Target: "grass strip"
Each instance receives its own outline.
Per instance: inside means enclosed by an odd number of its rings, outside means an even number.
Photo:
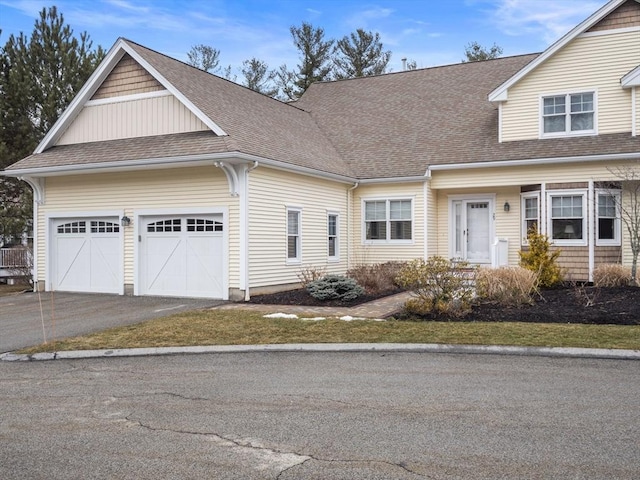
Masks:
[[[76,337],[24,349],[18,353],[30,353],[75,350],[204,345],[278,344],[291,343],[423,343],[527,346],[640,349],[640,326],[564,324],[457,322],[415,322],[391,320],[385,322],[362,320],[348,322],[335,319],[316,321],[297,319],[266,319],[261,313],[238,310],[213,310],[182,313],[130,326],[114,328],[89,335]]]

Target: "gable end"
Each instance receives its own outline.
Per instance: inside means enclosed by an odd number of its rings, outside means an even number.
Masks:
[[[134,60],[129,54],[125,54],[107,77],[102,84],[91,98],[91,100],[95,100],[136,94],[152,92],[165,90],[163,86],[151,75]]]
[[[640,4],[635,0],[628,0],[626,2],[587,31],[590,32],[595,32],[608,30],[625,28],[640,27]]]

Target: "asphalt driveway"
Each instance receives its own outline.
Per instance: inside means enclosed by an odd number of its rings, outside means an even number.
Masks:
[[[224,302],[207,299],[200,299],[122,296],[118,295],[48,292],[40,294],[30,293],[0,297],[0,353],[38,344],[43,343],[45,334],[47,342],[53,339],[59,340],[66,337],[85,334],[117,326],[128,325],[173,314],[178,312],[215,306]]]

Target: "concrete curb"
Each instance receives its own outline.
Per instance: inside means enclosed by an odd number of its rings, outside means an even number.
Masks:
[[[640,350],[602,349],[550,347],[486,346],[476,345],[418,344],[395,344],[391,343],[369,344],[360,344],[329,343],[325,344],[282,344],[169,347],[98,350],[65,351],[50,353],[40,353],[29,355],[8,352],[0,355],[0,361],[35,361],[73,359],[149,356],[187,354],[294,352],[396,352],[431,353],[477,354],[532,356],[629,360],[640,360]]]

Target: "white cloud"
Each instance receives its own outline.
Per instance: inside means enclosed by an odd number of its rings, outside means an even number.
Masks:
[[[561,37],[605,4],[606,0],[499,0],[492,3],[494,8],[490,14],[492,21],[500,31],[508,35],[516,36],[527,35],[540,35],[544,42],[549,44]]]

